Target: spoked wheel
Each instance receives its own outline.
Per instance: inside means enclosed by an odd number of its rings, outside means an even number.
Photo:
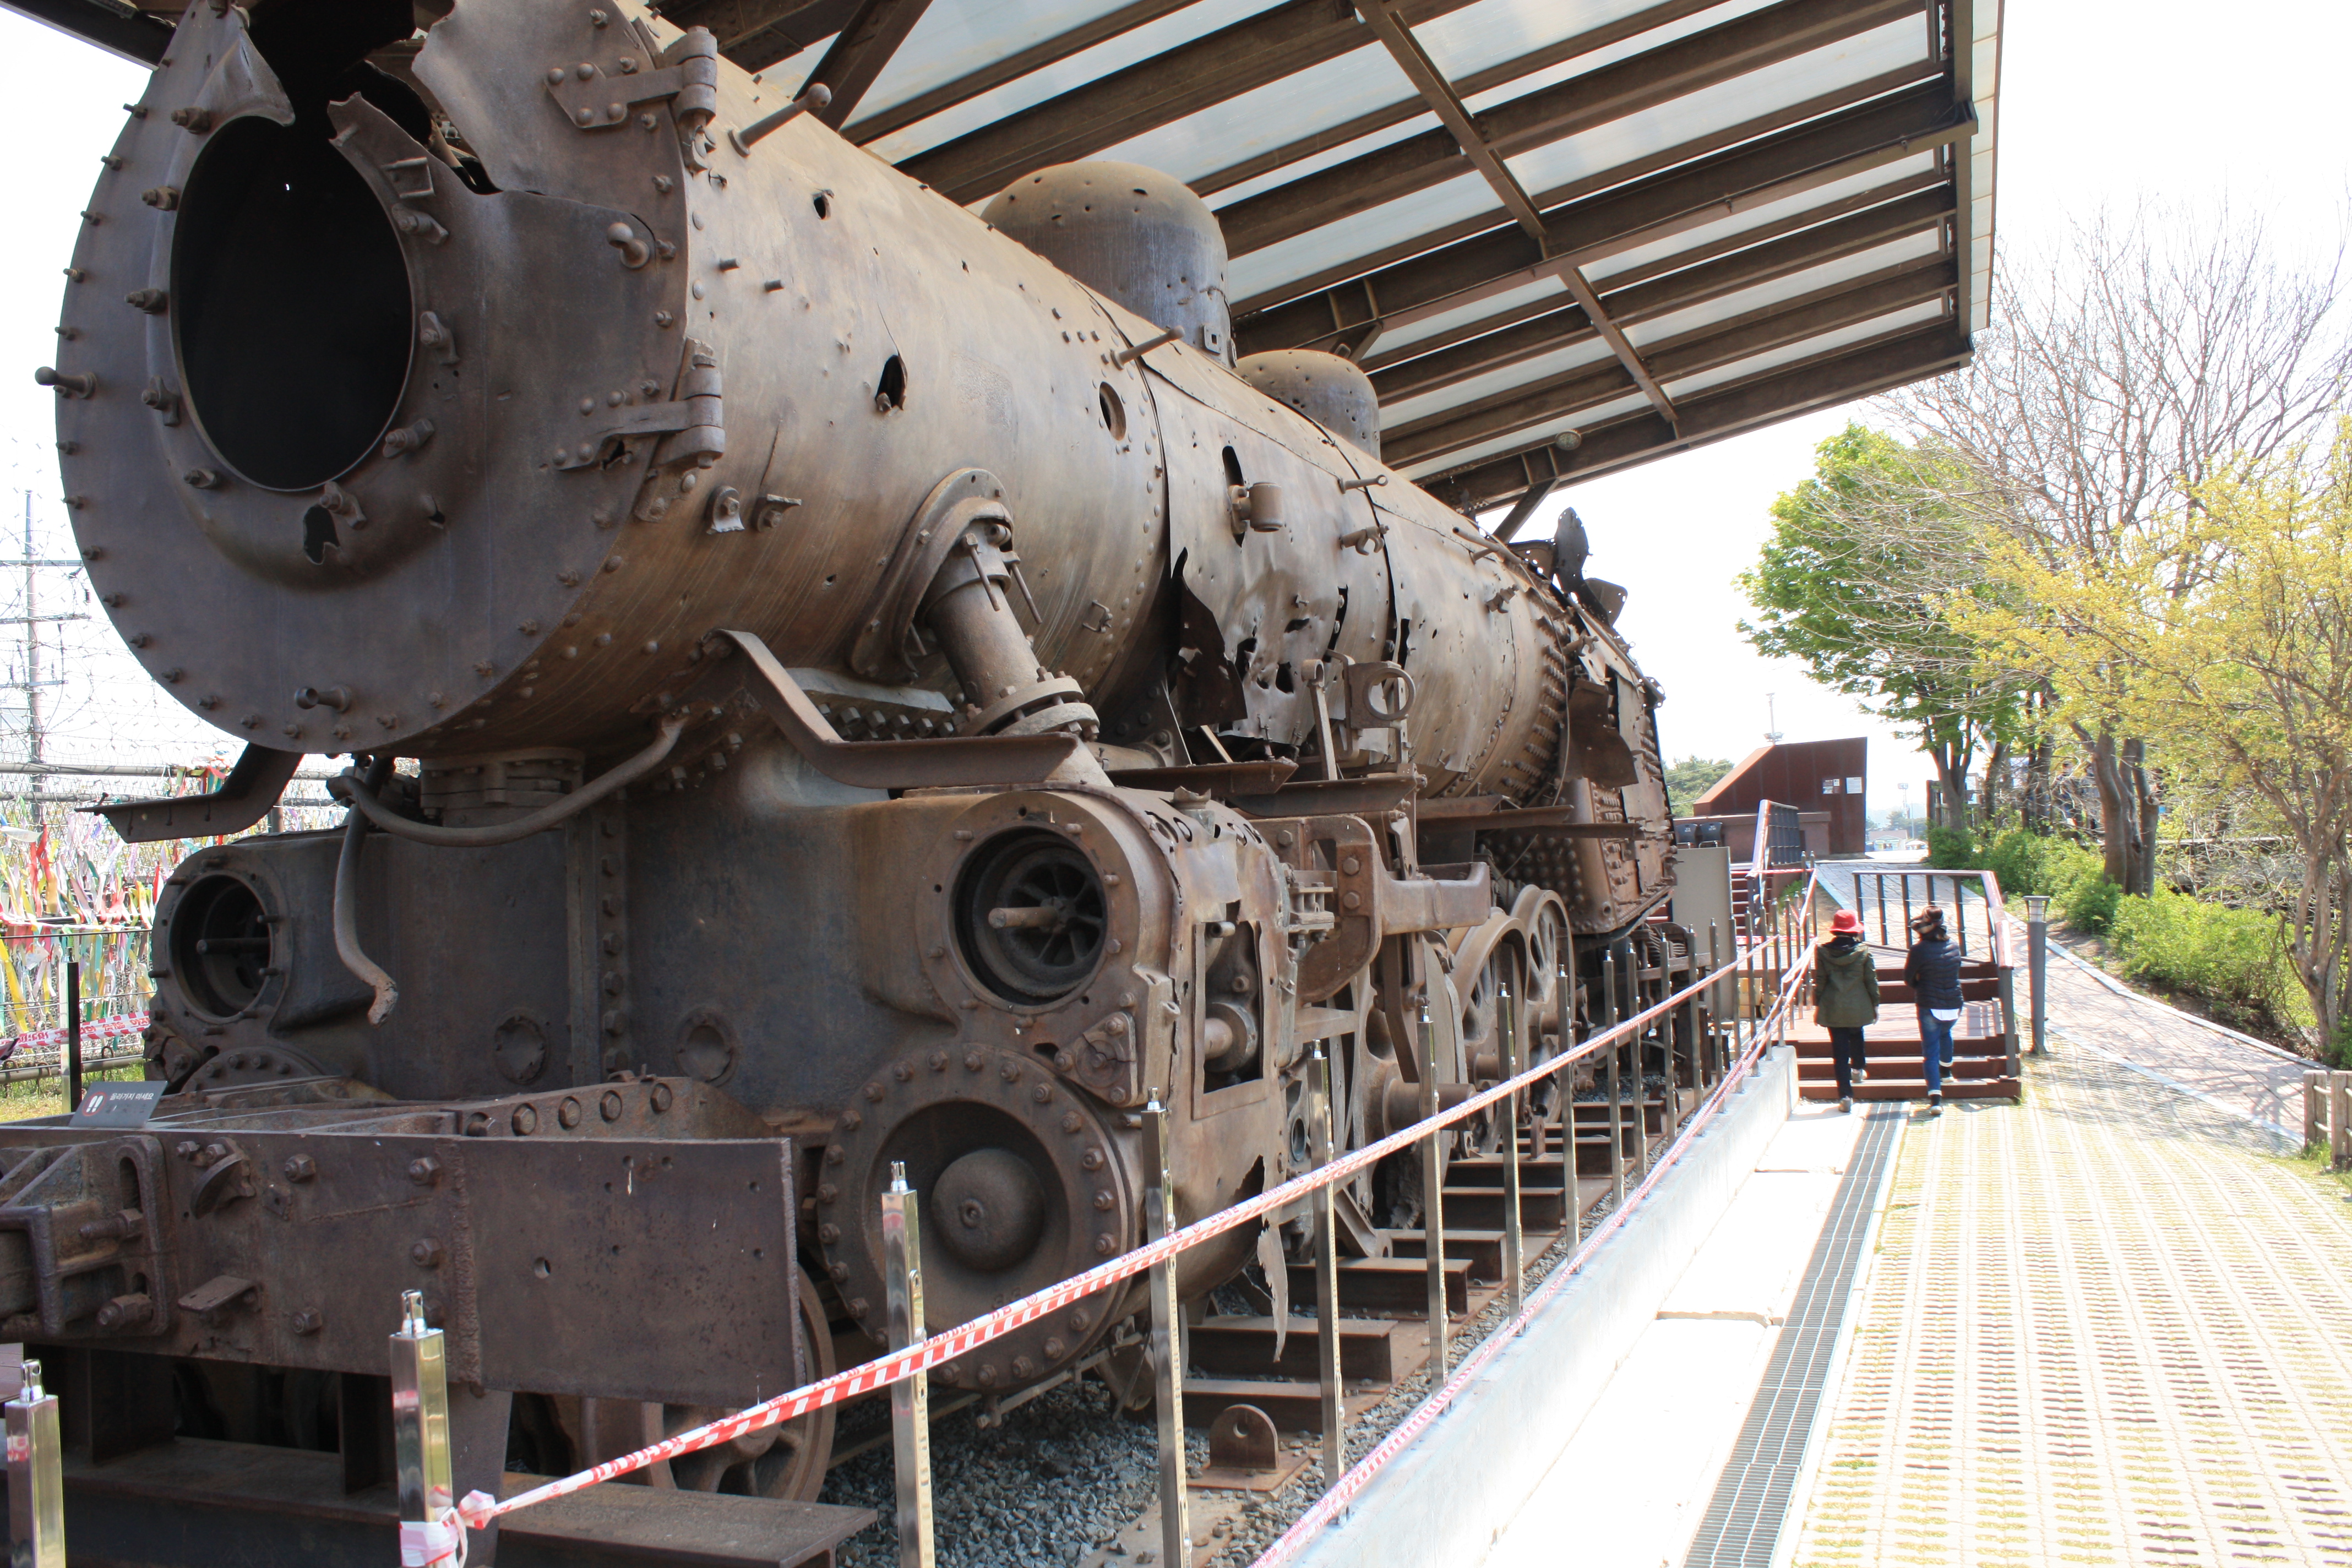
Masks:
[[[833,1446],[836,1408],[830,1406],[809,1416],[745,1435],[732,1442],[673,1458],[653,1468],[652,1483],[681,1489],[796,1501],[814,1501],[824,1481]],[[798,1282],[802,1331],[810,1351],[812,1381],[837,1371],[825,1316],[812,1282],[803,1274]],[[665,1405],[648,1408],[648,1416],[658,1411],[659,1436],[667,1437],[733,1413],[723,1407]]]

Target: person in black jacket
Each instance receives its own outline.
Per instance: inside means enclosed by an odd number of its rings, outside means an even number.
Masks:
[[[1930,1115],[1940,1114],[1942,1076],[1952,1062],[1952,1030],[1960,1015],[1962,1002],[1959,982],[1960,958],[1957,948],[1947,936],[1944,913],[1939,907],[1930,906],[1910,922],[1914,940],[1904,964],[1904,979],[1912,991],[1918,1020]]]

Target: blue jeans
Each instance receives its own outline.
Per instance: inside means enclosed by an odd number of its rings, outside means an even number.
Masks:
[[[1926,1082],[1929,1093],[1940,1093],[1944,1066],[1953,1048],[1952,1024],[1934,1018],[1927,1008],[1919,1006],[1916,1010],[1923,1053]]]

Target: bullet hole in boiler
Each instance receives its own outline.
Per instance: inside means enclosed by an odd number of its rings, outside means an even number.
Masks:
[[[1105,426],[1114,440],[1124,440],[1127,433],[1127,420],[1122,402],[1115,389],[1108,384],[1103,384],[1098,390],[1098,404]]]
[[[828,219],[831,213],[831,193],[827,191],[820,191],[814,195],[813,201],[814,209],[820,219]]]
[[[1286,693],[1290,693],[1296,690],[1292,662],[1284,661],[1278,666],[1276,677],[1276,684],[1278,689]]]
[[[332,515],[322,506],[313,505],[305,512],[303,520],[304,531],[303,552],[313,564],[323,564],[324,552],[330,546],[340,548],[340,540]]]
[[[887,412],[903,408],[905,405],[907,381],[905,368],[900,355],[893,354],[887,360],[877,384],[875,398],[877,412]]]
[[[1230,445],[1223,448],[1223,463],[1228,486],[1240,487],[1245,483],[1238,456]]]

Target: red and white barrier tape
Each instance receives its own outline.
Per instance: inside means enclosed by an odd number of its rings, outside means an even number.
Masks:
[[[861,1365],[501,1501],[476,1490],[457,1505],[464,1521],[477,1528],[498,1517],[571,1494],[670,1458],[722,1444],[930,1371],[1017,1329],[1327,1186],[1340,1182],[1446,1126],[1468,1118],[1594,1052],[1633,1035],[1710,986],[1737,981],[1767,945],[1760,942],[1735,956],[1731,963],[1551,1058],[1439,1113],[1111,1260],[959,1326]],[[1774,1011],[1784,1005],[1801,967],[1791,968]]]
[[[1761,1022],[1755,1040],[1692,1116],[1644,1178],[1575,1250],[1549,1274],[1509,1321],[1496,1328],[1466,1356],[1445,1384],[1432,1393],[1256,1559],[1250,1568],[1279,1568],[1296,1559],[1318,1532],[1334,1521],[1387,1465],[1412,1443],[1567,1285],[1689,1147],[1689,1139],[1718,1112],[1727,1097],[1750,1073],[1769,1041],[1762,1029],[1791,1005],[1796,983],[1811,964],[1809,952],[1791,970],[1771,1012]]]
[[[123,1015],[84,1022],[80,1028],[80,1037],[84,1043],[143,1033],[150,1023],[145,1015]],[[17,1054],[47,1047],[62,1047],[68,1040],[68,1031],[64,1027],[18,1034],[10,1042]]]

